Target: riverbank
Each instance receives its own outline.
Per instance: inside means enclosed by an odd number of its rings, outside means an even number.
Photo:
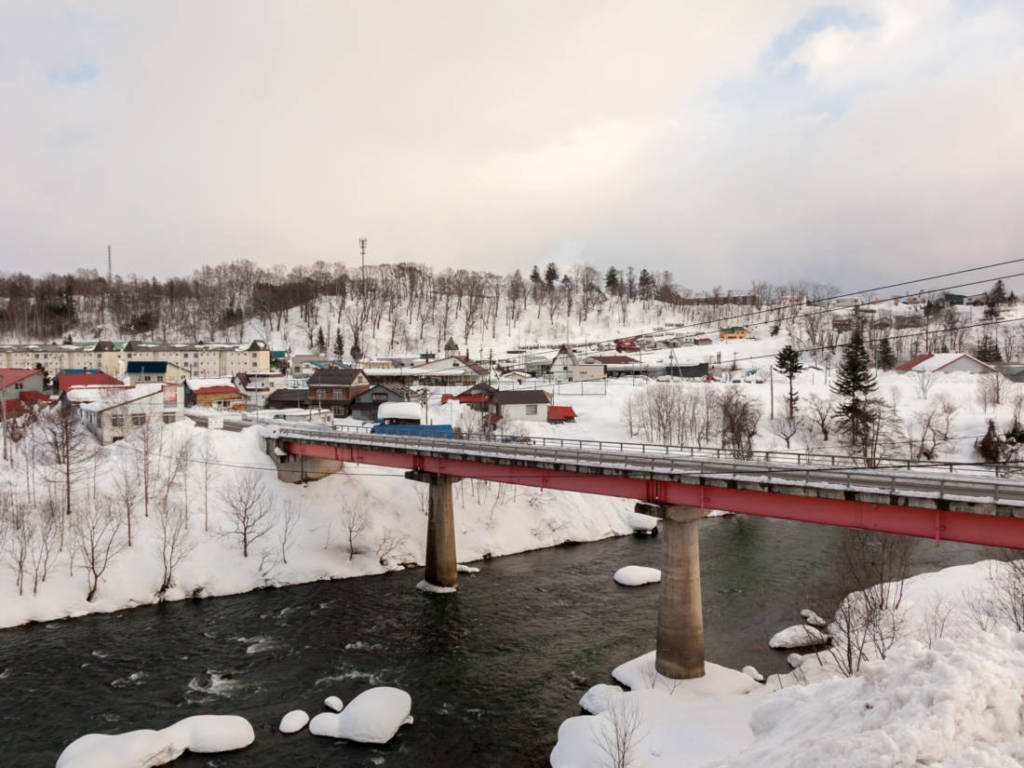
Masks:
[[[897,604],[884,626],[889,634],[882,643],[871,631],[864,634],[866,659],[852,670],[846,652],[859,629],[854,620],[867,596],[859,591],[846,596],[829,628],[834,649],[792,657],[793,671],[769,676],[763,686],[744,673],[708,663],[705,678],[675,682],[655,673],[653,651],[617,666],[612,676],[626,687],[597,686],[580,699],[588,714],[563,721],[551,759],[552,768],[572,768],[611,760],[657,768],[743,767],[811,764],[853,768],[881,766],[1005,766],[1024,760],[1024,697],[1024,633],[1020,632],[1020,597],[1024,568],[1015,562],[983,561],[907,578]]]
[[[52,494],[61,481],[61,467],[37,461],[30,444],[43,436],[29,433],[13,464],[0,466],[0,485],[6,485],[25,515],[24,543],[19,547],[19,531],[8,525],[5,552],[9,567],[0,577],[0,627],[101,613],[185,598],[233,595],[256,589],[384,573],[425,562],[426,486],[406,480],[400,470],[348,465],[340,473],[305,485],[280,483],[255,426],[238,433],[205,430],[185,421],[157,429],[146,443],[140,432],[114,445],[97,449],[93,460],[76,468],[73,514],[66,516]],[[473,561],[573,542],[591,541],[632,532],[625,518],[633,507],[630,501],[565,492],[551,492],[468,480],[455,484],[456,546],[460,561]],[[247,522],[248,556],[244,556],[236,490],[257,487]],[[108,511],[113,523],[89,528],[89,510]],[[148,515],[143,478],[135,468],[149,464]],[[57,513],[54,528],[43,526],[54,503]],[[127,546],[128,506],[131,510],[132,546]],[[94,580],[97,588],[92,601],[86,598]],[[161,591],[167,572],[170,567],[170,586]],[[130,488],[130,504],[125,504],[126,481]],[[101,567],[98,580],[90,566]]]

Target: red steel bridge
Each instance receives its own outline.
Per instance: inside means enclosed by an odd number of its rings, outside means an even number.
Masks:
[[[663,547],[656,665],[659,672],[677,679],[704,675],[703,625],[700,588],[698,521],[712,509],[864,530],[1019,549],[1024,549],[1024,480],[1005,476],[1006,467],[926,462],[883,463],[872,467],[848,457],[771,452],[740,461],[719,450],[644,444],[541,438],[507,442],[483,438],[445,439],[371,434],[363,429],[280,425],[267,436],[267,451],[275,460],[280,478],[299,482],[337,472],[346,462],[404,469],[408,479],[429,483],[425,581],[434,590],[454,591],[457,584],[452,483],[464,478],[619,497],[639,501],[638,510],[663,517]]]

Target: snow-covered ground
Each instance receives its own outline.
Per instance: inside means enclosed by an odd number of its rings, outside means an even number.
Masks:
[[[401,471],[351,464],[335,475],[304,485],[279,482],[257,426],[238,432],[206,430],[187,420],[160,429],[159,445],[151,445],[153,470],[149,517],[144,514],[141,478],[131,475],[137,490],[132,517],[132,547],[122,546],[100,578],[94,600],[87,601],[87,564],[72,528],[89,505],[100,504],[122,522],[126,516],[118,493],[120,469],[141,465],[141,434],[96,451],[96,459],[75,468],[73,514],[56,516],[65,525],[63,549],[58,552],[60,531],[53,531],[49,560],[33,594],[33,562],[41,568],[40,537],[28,543],[22,596],[18,594],[13,557],[17,542],[10,528],[3,551],[8,568],[0,572],[0,626],[112,611],[156,601],[240,593],[263,587],[373,574],[424,561],[426,528],[426,486],[405,479]],[[625,517],[633,505],[624,500],[465,481],[454,485],[457,553],[463,562],[577,541],[588,541],[632,532]],[[13,464],[0,467],[0,485],[35,522],[45,509],[49,492],[61,486],[60,468],[18,451]],[[160,595],[163,571],[159,476],[165,477],[186,445],[191,453],[178,472],[169,493],[170,505],[183,512],[187,504],[187,527],[170,588]],[[266,533],[250,542],[246,558],[224,493],[255,483],[264,489],[269,514],[256,528]],[[204,493],[204,469],[210,467],[209,493]],[[209,502],[209,526],[204,525],[204,496]],[[126,544],[126,527],[123,523],[116,540]]]
[[[653,768],[738,768],[810,765],[856,768],[930,766],[948,768],[1011,767],[1024,762],[1024,633],[1019,632],[1013,606],[1020,608],[1021,568],[1001,561],[985,561],[906,579],[900,607],[902,622],[899,638],[882,660],[872,650],[858,673],[847,677],[828,651],[808,655],[794,672],[769,677],[761,686],[749,676],[708,663],[704,679],[674,682],[654,672],[652,652],[615,668],[612,675],[631,690],[602,685],[588,691],[580,703],[590,713],[563,722],[551,758],[552,768],[572,768],[606,764]]]

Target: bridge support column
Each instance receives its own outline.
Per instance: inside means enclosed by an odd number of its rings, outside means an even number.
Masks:
[[[452,485],[460,479],[452,476],[412,471],[406,473],[406,478],[427,482],[429,487],[428,502],[428,519],[426,549],[425,581],[432,586],[450,589],[458,588],[457,567]]]
[[[686,506],[665,506],[664,511],[661,575],[657,633],[656,670],[667,677],[675,679],[699,678],[704,675],[704,641],[699,548],[699,521],[703,515],[701,508]]]

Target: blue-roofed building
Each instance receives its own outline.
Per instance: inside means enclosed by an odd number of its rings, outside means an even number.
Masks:
[[[187,369],[167,361],[159,361],[137,360],[138,361],[127,361],[125,373],[132,385],[142,382],[155,382],[179,384],[192,375]]]

